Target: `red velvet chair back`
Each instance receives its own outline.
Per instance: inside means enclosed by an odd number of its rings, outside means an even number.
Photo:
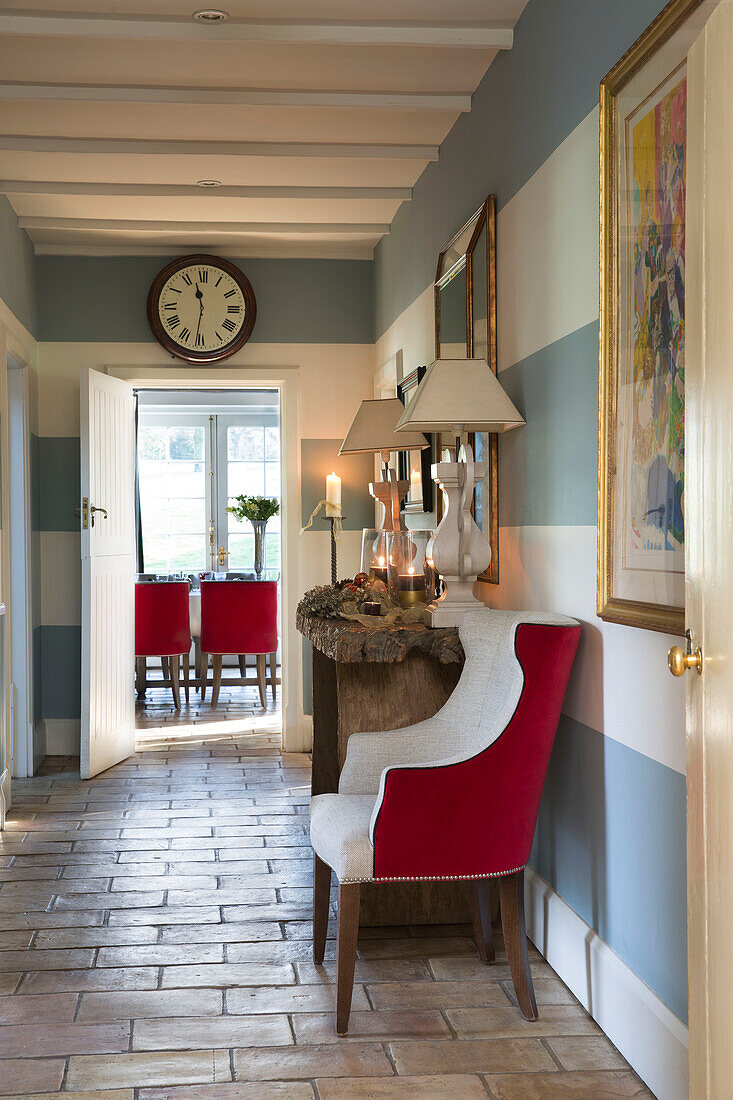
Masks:
[[[135,657],[182,655],[190,650],[191,642],[189,611],[189,581],[155,582],[135,583]]]
[[[419,768],[399,767],[388,770],[383,801],[374,827],[375,875],[376,879],[477,877],[506,874],[524,868],[530,855],[543,787],[563,702],[580,635],[580,627],[522,623],[516,627],[515,652],[523,673],[523,687],[515,710],[500,736],[484,750],[460,762]]]
[[[277,581],[208,581],[202,580],[201,585],[201,651],[208,654],[267,654],[277,651]]]

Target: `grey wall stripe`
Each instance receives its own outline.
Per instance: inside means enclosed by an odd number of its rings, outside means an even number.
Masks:
[[[77,626],[55,626],[45,625],[38,628],[41,683],[41,718],[74,719],[80,718],[81,650],[81,628]],[[35,721],[40,717],[36,713]]]
[[[34,449],[37,453],[37,516],[35,512],[35,497],[34,502],[34,521],[40,531],[78,531],[80,526],[78,518],[74,516],[74,509],[79,508],[80,482],[80,437],[55,437],[41,436],[34,444]]]
[[[372,261],[287,259],[243,259],[237,262],[252,283],[257,301],[257,319],[251,340],[255,342],[328,343],[372,343],[373,334],[373,290]],[[41,256],[37,260],[40,341],[149,341],[153,339],[146,320],[146,303],[149,287],[158,271],[174,257],[169,255],[158,257],[81,257]]]
[[[392,223],[389,237],[383,238],[375,251],[376,335],[380,336],[432,281],[439,251],[490,193],[494,193],[501,209],[598,102],[599,81],[663,7],[666,0],[530,0],[516,27],[513,49],[498,55],[473,96],[471,112],[460,117],[441,146],[439,162],[429,165],[415,185],[411,202],[403,204]]]
[[[537,525],[552,526],[595,525],[597,517],[597,422],[598,322],[593,322],[500,373],[500,379],[505,389],[527,421],[527,425],[500,435],[499,494],[500,525],[505,526]]]
[[[564,715],[560,724],[544,792],[531,862],[538,872],[662,1000],[681,1020],[687,1021],[686,880],[686,777]]]
[[[374,479],[374,457],[369,454],[346,455],[339,457],[338,451],[343,439],[301,439],[301,481],[302,523],[307,522],[313,509],[325,495],[325,477],[334,469],[342,479],[342,507],[344,514],[343,527],[347,530],[357,530],[374,525],[374,503],[368,492],[368,483]],[[318,518],[311,529],[325,531],[328,527]]]
[[[18,227],[16,214],[5,195],[0,195],[0,297],[15,316],[33,335],[37,337],[37,298],[35,257],[32,244],[26,232]]]

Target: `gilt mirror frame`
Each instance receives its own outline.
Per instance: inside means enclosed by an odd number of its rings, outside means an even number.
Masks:
[[[476,338],[476,327],[474,286],[476,275],[478,248],[483,236],[485,251],[486,291],[486,358],[490,369],[496,376],[498,368],[497,351],[496,242],[496,200],[492,193],[439,254],[434,285],[435,354],[438,359],[441,352],[440,307],[442,289],[465,268],[466,275],[466,358],[474,357]],[[478,460],[486,462],[487,472],[484,482],[487,489],[488,523],[481,525],[492,549],[490,567],[477,579],[494,584],[499,584],[498,448],[498,434],[482,433],[477,441],[475,433],[470,433],[469,439]],[[471,229],[464,252],[461,248],[451,265],[446,268],[446,258],[461,239],[467,236]],[[442,494],[439,494],[437,505],[438,522],[442,517]],[[443,444],[438,436],[437,451],[440,456]],[[471,511],[476,514],[476,500]],[[485,452],[481,441],[486,440]]]

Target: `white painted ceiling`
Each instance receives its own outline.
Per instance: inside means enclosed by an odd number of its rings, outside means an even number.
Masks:
[[[142,254],[194,247],[234,255],[369,257],[427,163],[438,158],[441,144],[499,50],[511,48],[513,27],[527,0],[307,0],[220,0],[230,19],[213,27],[192,20],[201,3],[176,0],[0,0],[0,191],[6,194],[39,253]],[[207,178],[223,184],[207,191],[196,184]]]

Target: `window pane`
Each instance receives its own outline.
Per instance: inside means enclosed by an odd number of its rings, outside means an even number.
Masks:
[[[237,495],[265,495],[265,468],[263,462],[252,462],[230,461],[228,465],[228,492],[230,498]]]
[[[196,572],[200,570],[205,559],[206,546],[204,538],[200,535],[185,535],[155,534],[144,538],[145,571],[165,573],[179,571]]]
[[[154,459],[161,460],[166,458],[167,440],[167,433],[165,427],[150,427],[140,426],[138,436],[138,442],[140,459]]]
[[[264,433],[265,429],[261,426],[235,426],[227,428],[227,456],[231,460],[263,461],[265,456],[264,451]]]
[[[206,511],[206,476],[204,459],[205,431],[203,426],[180,427],[170,426],[140,427],[138,442],[141,518],[145,569],[152,571],[196,571],[207,566],[208,526]]]
[[[269,427],[265,429],[266,459],[279,461],[280,457],[280,434],[279,427]]]

